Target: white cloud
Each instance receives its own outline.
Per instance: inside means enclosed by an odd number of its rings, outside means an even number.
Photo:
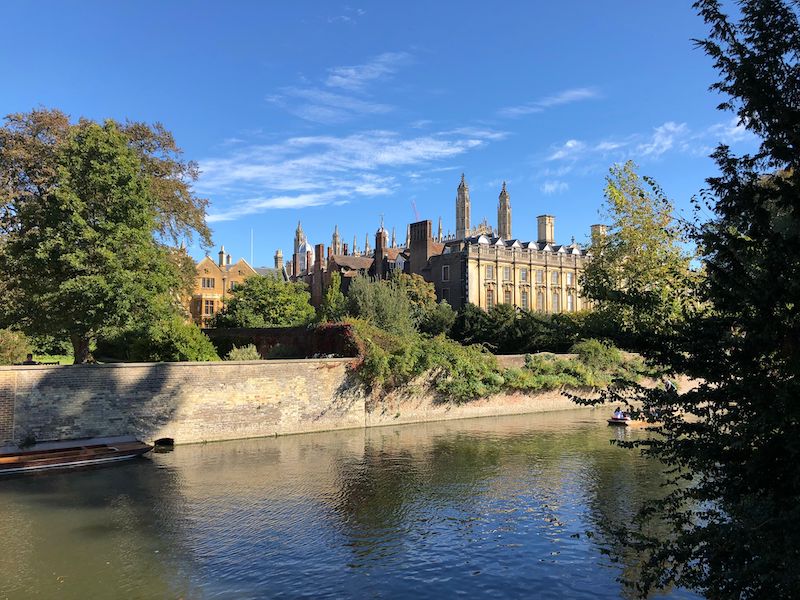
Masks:
[[[656,127],[650,138],[637,146],[637,153],[642,156],[647,156],[658,157],[674,147],[676,143],[683,140],[689,134],[689,129],[686,123],[677,123],[670,121],[660,126]]]
[[[498,112],[500,116],[509,117],[518,117],[530,114],[541,112],[548,108],[575,102],[599,97],[599,93],[594,88],[575,88],[573,89],[565,90],[529,103],[502,108]]]
[[[366,131],[346,136],[307,136],[290,138],[279,144],[250,146],[238,149],[227,156],[200,161],[201,176],[197,184],[198,191],[216,199],[209,222],[229,220],[271,209],[306,207],[348,201],[356,197],[373,197],[392,193],[398,186],[399,169],[403,167],[425,167],[483,146],[488,138],[458,136],[448,132],[406,138],[392,131]],[[433,167],[429,171],[452,168],[447,166]]]
[[[542,192],[547,195],[550,195],[562,193],[569,189],[569,184],[562,181],[555,180],[553,181],[546,181],[542,184],[540,188]]]
[[[272,95],[267,97],[268,101],[285,109],[289,112],[303,119],[319,123],[328,124],[341,123],[359,115],[372,114],[383,114],[392,110],[391,106],[329,91],[315,88],[302,88],[288,87],[282,89],[280,95]],[[305,101],[298,104],[297,100]]]
[[[563,145],[552,153],[548,158],[548,160],[559,160],[575,158],[586,150],[586,143],[575,139],[571,139],[566,141]]]
[[[726,123],[720,123],[710,126],[706,131],[707,135],[717,142],[730,145],[750,138],[755,138],[754,134],[747,130],[745,124],[740,122],[738,117],[734,117]]]
[[[367,63],[359,65],[333,67],[328,70],[329,74],[325,82],[326,86],[341,88],[353,91],[360,91],[369,83],[394,73],[401,66],[410,61],[410,54],[403,52],[388,52],[379,55]]]

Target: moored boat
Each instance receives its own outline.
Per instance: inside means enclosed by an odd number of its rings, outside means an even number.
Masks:
[[[648,423],[647,421],[637,420],[631,419],[630,417],[620,418],[616,418],[612,417],[612,418],[607,419],[608,424],[612,426],[637,427],[645,427],[649,425],[653,425],[653,423]]]
[[[115,462],[134,458],[150,451],[152,446],[144,443],[131,436],[116,436],[103,438],[89,438],[59,442],[47,442],[35,444],[26,448],[10,447],[0,448],[0,475],[54,469],[81,467]]]

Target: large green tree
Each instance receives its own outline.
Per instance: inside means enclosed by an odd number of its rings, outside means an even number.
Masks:
[[[166,249],[153,238],[157,223],[157,210],[148,179],[143,172],[140,158],[113,122],[101,125],[86,122],[71,129],[56,151],[54,172],[48,174],[58,183],[44,186],[33,195],[10,201],[13,225],[7,230],[0,256],[0,270],[10,289],[10,313],[16,325],[33,334],[63,335],[71,339],[76,364],[89,359],[90,342],[105,329],[124,326],[136,315],[146,311],[156,297],[166,295],[179,286],[179,274]]]
[[[254,275],[248,278],[233,290],[223,309],[214,316],[213,327],[246,327],[250,328],[299,326],[309,324],[314,318],[315,314],[310,302],[310,294],[304,284],[283,281],[273,276]]]
[[[685,228],[676,221],[672,203],[652,178],[639,175],[635,164],[630,161],[612,166],[606,179],[604,214],[608,221],[606,235],[598,235],[592,242],[592,257],[583,274],[582,293],[595,302],[598,313],[617,330],[619,340],[638,347],[660,331],[670,331],[681,316],[691,288],[690,257],[682,245],[686,240]]]
[[[627,541],[648,559],[640,591],[676,583],[699,589],[709,598],[800,598],[800,426],[800,68],[800,25],[796,0],[742,0],[735,5],[736,17],[727,16],[717,0],[699,0],[694,5],[711,29],[709,37],[697,43],[712,58],[721,78],[711,87],[725,96],[720,108],[735,111],[740,123],[761,140],[757,152],[738,156],[721,144],[713,155],[720,173],[710,179],[704,198],[714,217],[698,224],[694,232],[706,276],[696,287],[697,302],[688,307],[684,325],[661,337],[650,357],[694,378],[698,385],[688,393],[654,390],[637,394],[662,422],[657,435],[639,445],[668,466],[674,479],[667,496],[640,515],[639,526]],[[654,517],[667,526],[668,534],[652,535],[649,524]]]
[[[345,316],[347,312],[347,299],[341,289],[341,276],[339,272],[332,272],[330,283],[325,291],[319,311],[319,317],[322,322],[337,322],[342,320]]]

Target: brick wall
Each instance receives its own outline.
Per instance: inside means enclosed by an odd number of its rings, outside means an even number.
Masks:
[[[0,446],[5,440],[9,440],[13,438],[14,415],[14,395],[16,375],[14,371],[8,371],[4,372],[0,371]]]

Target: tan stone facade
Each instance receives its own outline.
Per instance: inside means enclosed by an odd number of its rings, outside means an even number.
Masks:
[[[283,269],[254,268],[243,258],[236,262],[232,263],[230,254],[226,254],[223,246],[219,252],[219,258],[216,262],[208,256],[204,257],[196,266],[196,278],[194,290],[188,307],[192,320],[201,327],[207,327],[214,314],[220,310],[231,290],[237,285],[242,283],[249,277],[257,274],[278,276],[286,279]]]

